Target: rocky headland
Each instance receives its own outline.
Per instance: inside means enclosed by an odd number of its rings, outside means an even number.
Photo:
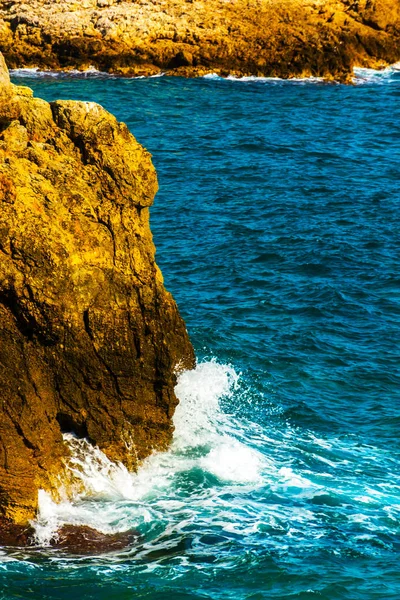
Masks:
[[[349,81],[354,66],[381,68],[400,59],[400,0],[105,0],[0,0],[0,49],[4,54],[10,67],[36,67],[55,70],[96,68],[100,70],[121,75],[150,75],[165,71],[176,75],[194,76],[212,72],[222,74],[290,77],[313,76]]]
[[[96,103],[64,101],[49,103],[33,97],[30,89],[11,85],[6,65],[0,53],[0,521],[0,541],[30,538],[25,527],[36,514],[39,488],[56,494],[61,482],[67,485],[68,448],[63,441],[63,432],[72,432],[101,448],[112,461],[121,461],[131,469],[154,450],[166,449],[172,437],[172,417],[177,401],[174,391],[177,370],[194,366],[194,356],[184,323],[171,296],[164,288],[162,276],[155,262],[155,250],[149,225],[149,209],[158,187],[150,155],[123,125]]]

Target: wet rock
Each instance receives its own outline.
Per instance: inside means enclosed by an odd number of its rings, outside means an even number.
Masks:
[[[56,533],[50,544],[52,548],[61,550],[70,554],[83,555],[97,555],[112,552],[121,551],[133,546],[138,540],[140,536],[139,532],[133,529],[128,531],[111,534],[105,534],[85,525],[63,525]],[[0,519],[0,547],[17,547],[21,548],[30,547],[38,547],[34,529],[31,525],[25,526],[16,524],[10,521],[4,519]]]
[[[71,554],[82,555],[95,555],[125,550],[137,543],[140,534],[134,530],[112,534],[104,534],[88,526],[84,526],[64,525],[57,533],[56,537],[51,544],[53,548],[62,550]]]
[[[35,516],[39,487],[55,493],[64,477],[68,452],[61,433],[70,431],[100,447],[112,461],[121,461],[132,470],[153,450],[166,450],[172,436],[172,417],[177,401],[174,391],[177,371],[194,365],[194,355],[185,326],[171,295],[165,290],[161,274],[154,260],[155,251],[149,226],[149,209],[158,187],[150,154],[138,144],[127,128],[95,102],[47,102],[34,98],[29,90],[11,85],[1,56],[0,81],[4,94],[0,96],[0,388],[0,516],[23,525]]]
[[[24,547],[32,545],[34,540],[34,529],[30,526],[18,525],[10,521],[4,519],[0,519],[0,547]]]

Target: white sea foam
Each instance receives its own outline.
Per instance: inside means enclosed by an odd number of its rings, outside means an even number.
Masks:
[[[255,483],[261,480],[260,472],[261,462],[260,458],[255,451],[236,440],[227,436],[204,457],[200,460],[200,464],[203,469],[213,474],[222,480],[240,483]]]
[[[30,78],[35,77],[66,77],[70,76],[72,77],[109,76],[109,74],[97,70],[94,66],[90,66],[86,69],[81,71],[82,70],[73,69],[64,71],[42,70],[36,67],[26,68],[10,69],[10,75],[17,77],[26,77]]]
[[[10,69],[10,75],[14,77],[23,78],[100,78],[104,79],[105,78],[112,79],[121,78],[123,77],[114,74],[101,71],[90,65],[87,69],[83,70],[72,69],[70,70],[40,70],[38,67],[28,68]],[[127,77],[125,79],[149,79],[161,77],[165,75],[164,71],[153,75],[143,75]]]
[[[77,491],[71,500],[60,490],[62,501],[55,503],[43,489],[39,493],[39,512],[35,525],[38,544],[47,545],[61,524],[88,525],[106,533],[126,530],[138,526],[155,518],[154,512],[165,507],[159,503],[158,496],[172,488],[177,475],[198,468],[216,477],[221,481],[241,485],[256,485],[261,483],[262,455],[227,433],[229,417],[220,410],[220,399],[234,393],[239,378],[232,367],[211,362],[199,364],[195,370],[183,373],[179,378],[176,392],[180,400],[174,417],[175,433],[171,449],[166,453],[155,453],[143,462],[137,473],[131,473],[121,464],[112,463],[99,448],[94,447],[84,439],[78,439],[69,433],[63,436],[72,453],[68,467],[77,484]],[[97,510],[99,501],[103,502],[101,511]]]
[[[239,76],[229,75],[225,77],[220,76],[215,73],[210,73],[203,76],[203,79],[223,81],[230,81],[246,83],[247,82],[270,83],[282,82],[289,83],[320,83],[324,81],[323,78],[310,76],[311,77],[297,77],[285,78],[275,77],[253,76]]]
[[[377,485],[376,480],[355,476],[355,469],[366,470],[388,464],[383,449],[360,445],[358,440],[350,435],[343,439],[317,437],[313,432],[294,427],[290,423],[258,424],[236,417],[223,410],[245,401],[248,391],[242,389],[239,376],[231,366],[210,361],[198,364],[195,370],[181,374],[176,389],[180,401],[174,417],[175,430],[173,442],[168,452],[153,454],[143,462],[137,473],[131,473],[121,464],[112,463],[99,449],[92,446],[85,440],[66,435],[65,440],[71,451],[69,469],[77,485],[72,499],[60,490],[62,500],[56,504],[46,492],[39,493],[39,512],[35,524],[38,543],[46,546],[62,524],[87,525],[105,533],[125,531],[134,528],[156,537],[149,547],[161,550],[168,545],[168,536],[183,536],[186,528],[202,531],[209,528],[255,538],[269,527],[287,532],[293,545],[297,539],[301,545],[305,536],[311,538],[325,535],[327,525],[318,515],[330,509],[330,497],[347,507],[345,513],[350,525],[360,522],[366,532],[375,530],[378,510],[386,521],[380,527],[396,526],[400,518],[398,487],[400,479],[391,474]],[[284,497],[286,501],[264,501],[271,493],[274,498]],[[268,541],[281,547],[283,542],[279,536]],[[382,488],[385,482],[391,489]]]
[[[203,79],[214,80],[223,80],[224,78],[215,73],[210,73],[206,74],[202,77]]]
[[[174,416],[175,433],[174,438],[174,448],[188,448],[213,443],[215,439],[220,437],[217,428],[220,419],[223,415],[220,408],[220,399],[233,393],[238,383],[238,376],[232,367],[225,365],[219,365],[214,361],[200,363],[194,371],[186,371],[180,375],[175,391],[180,401]]]
[[[234,76],[229,76],[225,78],[231,81],[246,82],[276,82],[299,83],[320,83],[324,81],[324,79],[320,77],[308,76],[310,77],[292,77],[288,78],[272,77],[244,76],[240,77]]]
[[[400,72],[400,62],[399,62],[380,70],[368,68],[353,68],[354,76],[353,81],[356,85],[371,84],[385,84],[395,80],[397,74],[397,81],[398,79],[398,75]]]

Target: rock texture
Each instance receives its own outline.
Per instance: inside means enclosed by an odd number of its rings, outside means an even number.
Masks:
[[[0,46],[11,67],[31,66],[50,69],[85,68],[91,65],[101,70],[124,75],[149,74],[167,70],[180,75],[200,75],[212,71],[222,74],[279,76],[284,77],[313,75],[348,80],[354,65],[378,67],[398,61],[400,57],[400,0],[110,0],[0,0]]]
[[[164,288],[162,276],[154,260],[155,251],[149,226],[149,209],[157,189],[156,175],[149,154],[138,144],[126,127],[96,103],[63,101],[50,103],[32,97],[30,89],[12,86],[0,54],[0,478],[0,516],[22,525],[35,515],[38,488],[57,489],[67,453],[61,432],[72,431],[99,446],[112,460],[120,460],[132,468],[154,449],[166,449],[172,434],[171,418],[177,402],[174,391],[176,369],[193,367],[193,349],[173,298]]]
[[[69,554],[74,554],[82,556],[88,555],[92,556],[112,552],[123,550],[134,545],[140,538],[139,532],[135,530],[131,530],[114,534],[104,534],[85,525],[63,525],[56,533],[50,541],[49,547],[62,551]],[[13,547],[38,547],[34,528],[29,525],[25,526],[16,524],[3,519],[0,522],[0,542],[1,546]]]

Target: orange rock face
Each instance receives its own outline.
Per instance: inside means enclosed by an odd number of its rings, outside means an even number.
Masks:
[[[12,67],[32,66],[51,69],[86,68],[90,65],[102,70],[124,75],[149,74],[167,70],[174,74],[199,75],[212,71],[222,74],[278,76],[287,77],[312,75],[345,80],[349,79],[353,66],[382,66],[400,60],[400,0],[225,0],[142,0],[138,2],[119,0],[84,0],[78,3],[73,0],[31,0],[28,4],[16,0],[0,0],[0,47]]]
[[[38,489],[55,490],[61,484],[67,451],[61,433],[71,431],[99,446],[112,460],[121,460],[132,469],[154,449],[166,449],[172,435],[171,419],[177,402],[174,392],[177,369],[193,367],[194,355],[185,327],[172,296],[164,289],[162,276],[154,260],[155,251],[149,226],[149,209],[157,189],[156,175],[149,154],[138,144],[126,127],[97,104],[86,102],[48,102],[33,98],[29,89],[11,86],[6,68],[0,54],[0,516],[22,525],[35,515]]]

